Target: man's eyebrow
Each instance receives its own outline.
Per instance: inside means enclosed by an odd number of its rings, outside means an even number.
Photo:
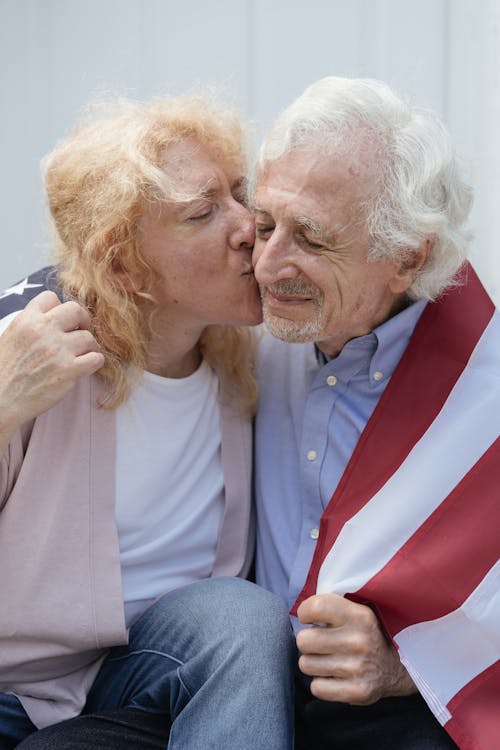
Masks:
[[[305,228],[317,236],[323,236],[325,233],[319,224],[313,220],[307,217],[303,216],[294,216],[294,221],[297,225]]]
[[[311,218],[304,216],[294,216],[294,221],[297,226],[302,227],[312,234],[315,238],[324,242],[331,242],[335,236],[335,232],[331,230],[327,230],[324,228]]]
[[[304,216],[295,216],[293,219],[294,224],[299,227],[307,230],[314,235],[315,238],[324,242],[331,241],[334,239],[334,232],[326,230],[314,220]],[[272,214],[267,210],[256,205],[253,205],[253,210],[256,217],[265,218],[272,218]]]

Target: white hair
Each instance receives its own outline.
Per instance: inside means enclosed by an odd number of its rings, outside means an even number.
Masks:
[[[263,173],[267,162],[276,160],[294,149],[305,147],[322,148],[325,153],[342,148],[346,149],[368,137],[375,151],[379,172],[378,190],[367,207],[367,219],[372,243],[368,260],[403,260],[428,240],[432,242],[432,250],[408,293],[412,299],[435,299],[446,288],[452,285],[457,271],[465,260],[470,234],[464,227],[472,202],[472,188],[463,180],[446,128],[432,112],[411,106],[400,98],[384,83],[375,80],[326,77],[312,85],[281,114],[268,133],[260,150],[257,166],[257,177]]]

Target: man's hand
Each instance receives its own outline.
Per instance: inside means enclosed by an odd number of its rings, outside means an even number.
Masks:
[[[355,603],[334,594],[312,596],[302,603],[298,610],[299,620],[305,624],[313,624],[312,628],[305,628],[297,635],[297,644],[302,654],[299,660],[299,667],[303,673],[314,678],[311,685],[311,693],[322,700],[335,701],[357,705],[369,705],[383,697],[407,695],[417,692],[415,686],[408,673],[401,663],[396,649],[387,639],[375,614],[370,607]]]
[[[104,365],[104,357],[90,331],[90,320],[87,312],[74,301],[61,304],[54,292],[44,291],[28,303],[26,307],[12,322],[0,338],[0,431],[4,439],[23,422],[47,410],[63,398],[78,379],[92,374]]]

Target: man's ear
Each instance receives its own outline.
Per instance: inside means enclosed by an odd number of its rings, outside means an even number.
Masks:
[[[432,250],[434,243],[434,238],[428,238],[417,248],[409,251],[400,264],[390,282],[391,291],[396,294],[400,294],[406,292],[412,285],[418,273],[424,266]]]

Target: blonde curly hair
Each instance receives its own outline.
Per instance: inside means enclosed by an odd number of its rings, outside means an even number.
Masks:
[[[58,270],[58,281],[64,293],[87,309],[92,319],[93,332],[105,355],[105,364],[99,373],[107,387],[106,407],[115,407],[127,399],[130,389],[130,370],[144,370],[154,308],[152,290],[155,271],[141,254],[137,236],[138,221],[152,201],[175,202],[184,198],[162,168],[167,147],[187,138],[194,138],[201,146],[208,145],[225,159],[233,161],[245,171],[247,164],[243,133],[239,120],[232,111],[218,107],[208,97],[189,96],[157,99],[145,104],[121,98],[91,105],[77,130],[44,159],[45,184],[55,239],[54,252]],[[252,372],[252,335],[250,330],[239,327],[214,325],[206,328],[200,341],[203,356],[217,371],[226,391],[237,396],[244,410],[253,410],[256,399],[256,387]]]

